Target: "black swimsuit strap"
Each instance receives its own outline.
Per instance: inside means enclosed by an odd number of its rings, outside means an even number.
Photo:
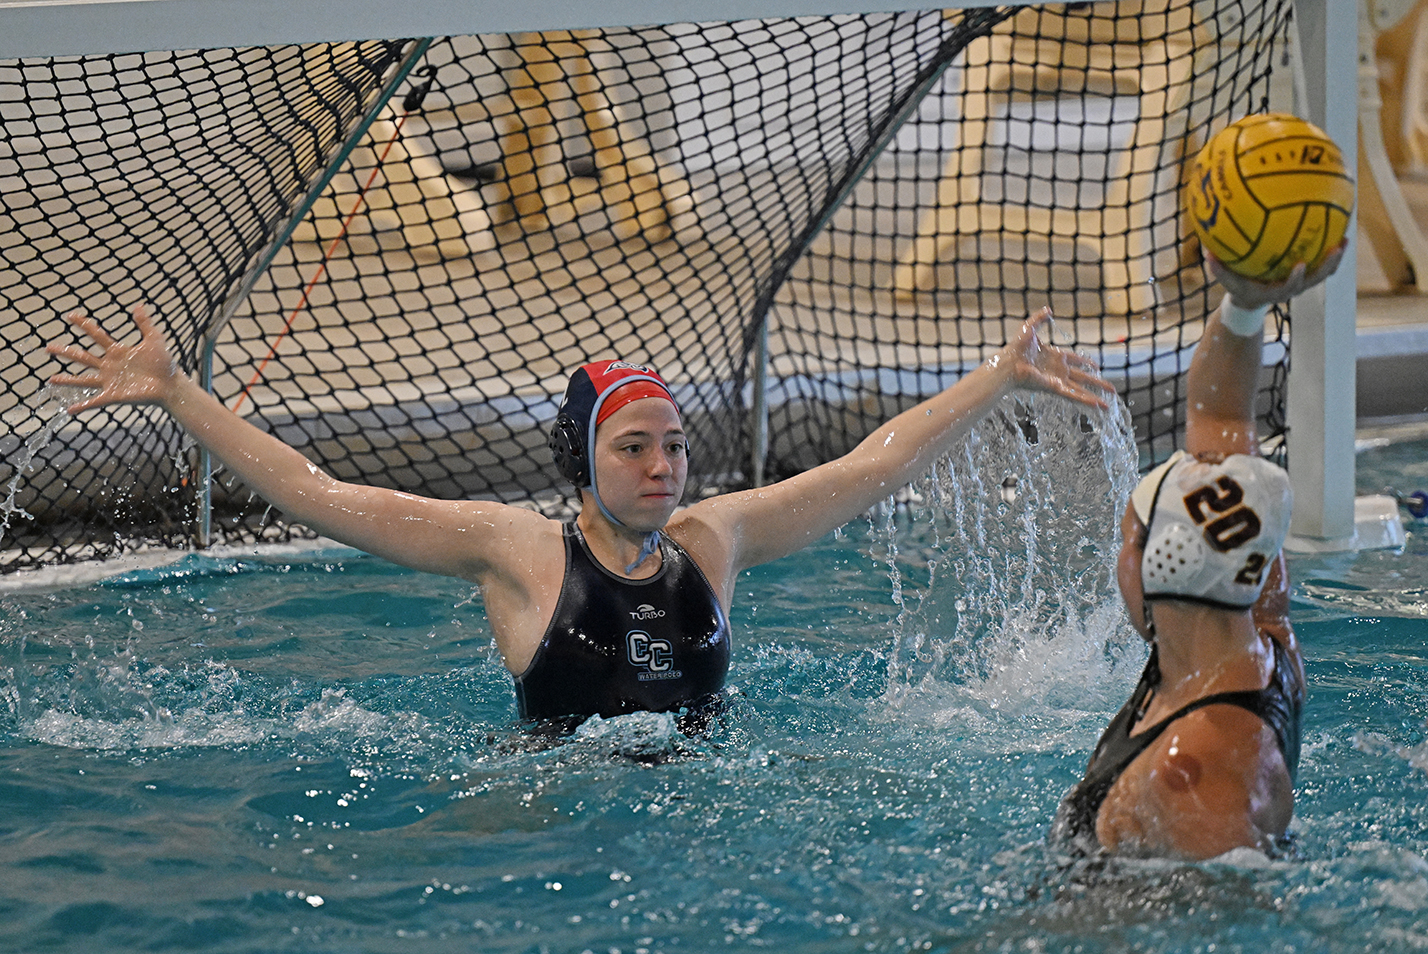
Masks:
[[[1220,692],[1197,699],[1146,729],[1131,735],[1131,729],[1148,707],[1150,697],[1161,681],[1157,650],[1153,647],[1140,681],[1130,699],[1111,721],[1097,745],[1084,778],[1064,799],[1053,826],[1052,839],[1080,845],[1085,851],[1095,849],[1095,822],[1102,802],[1126,768],[1164,733],[1174,721],[1208,705],[1225,704],[1237,706],[1259,717],[1273,731],[1292,779],[1296,775],[1300,748],[1299,719],[1302,689],[1298,674],[1282,644],[1272,639],[1276,665],[1264,689]]]
[[[1299,744],[1297,740],[1286,737],[1290,727],[1286,725],[1285,692],[1275,692],[1276,683],[1283,687],[1290,676],[1291,665],[1280,642],[1271,638],[1274,655],[1274,668],[1265,687],[1260,689],[1228,691],[1205,696],[1185,705],[1153,726],[1129,736],[1130,741],[1139,743],[1137,754],[1147,748],[1175,721],[1193,712],[1211,705],[1226,704],[1241,708],[1260,718],[1274,733],[1281,753],[1285,758],[1292,777],[1297,769]],[[1159,682],[1158,659],[1153,648],[1151,662],[1155,664],[1155,683]],[[1153,688],[1143,683],[1145,689]]]

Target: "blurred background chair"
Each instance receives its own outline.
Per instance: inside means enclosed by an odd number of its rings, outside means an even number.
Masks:
[[[1428,293],[1428,241],[1413,215],[1394,167],[1411,176],[1428,172],[1425,159],[1428,143],[1428,36],[1428,0],[1361,0],[1359,39],[1359,202],[1361,275],[1378,270],[1389,291]]]
[[[1157,265],[1173,270],[1180,254],[1176,209],[1158,207],[1155,197],[1167,177],[1177,180],[1196,62],[1196,43],[1204,43],[1190,0],[1125,0],[1114,2],[1050,5],[1025,9],[967,47],[965,56],[960,141],[944,169],[934,206],[922,212],[914,243],[902,257],[893,282],[901,298],[938,290],[938,265],[958,254],[965,238],[991,233],[1033,235],[1076,246],[1074,260],[1101,262],[1104,307],[1110,313],[1133,314],[1154,308]],[[1052,176],[1049,189],[1039,176],[1028,176],[1028,195],[1022,202],[987,196],[990,124],[1009,115],[1015,103],[1053,99],[1110,99],[1112,132],[1128,124],[1128,142],[1107,144],[1102,174],[1104,195],[1087,202],[1077,184]],[[1118,103],[1135,103],[1134,115],[1125,121],[1118,118]]]

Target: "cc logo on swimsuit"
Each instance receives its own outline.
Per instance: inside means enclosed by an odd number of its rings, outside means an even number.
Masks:
[[[670,669],[673,657],[672,646],[667,640],[654,638],[644,631],[635,630],[628,633],[626,638],[627,646],[627,657],[631,664],[651,672],[664,672]]]
[[[1231,477],[1222,475],[1213,484],[1200,487],[1185,496],[1183,500],[1186,510],[1198,526],[1203,526],[1206,542],[1219,553],[1228,552],[1251,541],[1262,531],[1262,521],[1250,507],[1242,505],[1244,494],[1242,486]],[[1210,520],[1213,513],[1219,515]]]

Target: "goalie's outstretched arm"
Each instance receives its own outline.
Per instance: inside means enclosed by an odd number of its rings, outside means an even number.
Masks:
[[[137,344],[120,344],[91,317],[75,313],[67,319],[99,347],[96,353],[79,346],[48,345],[52,354],[85,367],[82,373],[54,375],[51,384],[83,387],[97,391],[69,407],[71,415],[106,405],[125,404],[159,406],[166,410],[181,427],[260,496],[293,519],[326,536],[413,568],[474,579],[479,575],[481,554],[492,550],[472,543],[498,542],[504,517],[519,520],[511,508],[492,503],[439,501],[386,489],[342,482],[329,476],[296,450],[239,417],[181,371],[146,308],[139,306],[132,313],[141,338]]]
[[[1037,332],[1052,319],[1048,308],[1024,322],[1017,337],[989,359],[948,389],[887,421],[846,455],[772,486],[711,498],[689,509],[693,516],[706,516],[709,527],[725,537],[734,571],[783,557],[813,542],[851,520],[928,470],[936,459],[948,452],[1002,397],[1018,388],[1053,393],[1092,407],[1105,408],[1113,386],[1101,378],[1092,360],[1041,341]]]

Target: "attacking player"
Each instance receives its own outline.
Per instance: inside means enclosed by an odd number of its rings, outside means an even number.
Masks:
[[[479,586],[498,649],[514,679],[521,717],[535,719],[677,709],[698,703],[723,688],[729,661],[729,610],[740,571],[793,553],[849,521],[927,470],[1001,398],[1018,387],[1050,392],[1100,408],[1110,387],[1084,357],[1041,343],[1037,331],[1051,316],[1045,310],[1025,323],[1016,338],[951,388],[890,420],[845,456],[771,486],[713,497],[677,512],[687,477],[687,439],[671,390],[652,369],[615,360],[586,365],[573,374],[550,439],[559,468],[581,490],[581,513],[566,525],[521,508],[488,501],[439,500],[335,480],[279,440],[237,417],[178,369],[160,333],[142,306],[134,311],[140,342],[120,345],[90,317],[70,318],[100,349],[53,345],[48,350],[89,370],[52,377],[51,383],[99,389],[70,408],[71,413],[117,403],[159,405],[232,472],[289,518],[321,534],[411,568],[468,579]]]
[[[1151,644],[1151,655],[1138,687],[1099,740],[1084,778],[1063,800],[1053,827],[1052,841],[1088,853],[1106,852],[1204,859],[1241,846],[1274,853],[1291,820],[1304,688],[1303,665],[1289,619],[1288,581],[1281,548],[1289,527],[1292,495],[1284,471],[1260,457],[1254,410],[1262,359],[1264,319],[1267,309],[1326,279],[1342,258],[1342,246],[1310,275],[1300,264],[1282,284],[1262,284],[1240,277],[1211,259],[1209,267],[1228,292],[1206,328],[1188,373],[1185,449],[1148,474],[1133,493],[1123,518],[1118,578],[1132,623]]]

